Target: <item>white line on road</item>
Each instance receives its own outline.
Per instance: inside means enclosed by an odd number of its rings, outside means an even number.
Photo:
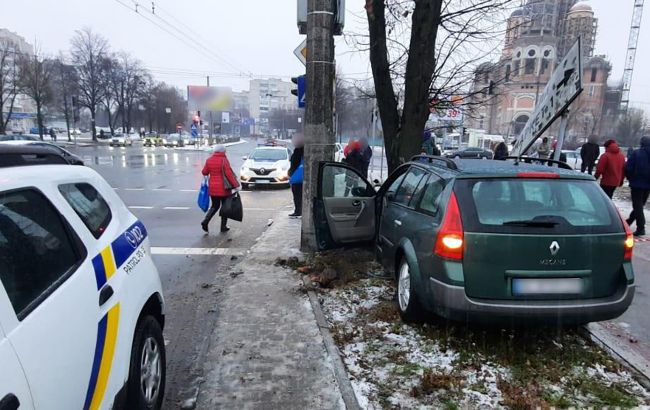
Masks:
[[[244,250],[236,248],[193,248],[171,247],[151,247],[151,253],[154,255],[197,255],[220,256],[228,255],[229,256],[239,256],[244,255]]]
[[[188,210],[191,208],[187,207],[165,207],[162,209],[167,210]]]
[[[144,188],[125,188],[126,191],[144,191]]]
[[[181,189],[180,192],[198,192],[198,190],[194,189]]]
[[[167,192],[172,190],[171,189],[161,188],[156,188],[158,189],[153,189],[153,191],[163,191]]]
[[[130,206],[127,208],[132,209],[153,209],[153,207],[151,206]]]

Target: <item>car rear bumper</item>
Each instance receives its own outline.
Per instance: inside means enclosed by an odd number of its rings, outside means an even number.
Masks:
[[[495,300],[470,298],[466,295],[464,287],[446,284],[431,277],[429,283],[436,313],[444,317],[454,320],[484,322],[518,322],[523,324],[545,322],[549,323],[580,324],[613,319],[623,314],[631,304],[635,293],[635,285],[624,285],[613,295],[607,298],[570,300]]]

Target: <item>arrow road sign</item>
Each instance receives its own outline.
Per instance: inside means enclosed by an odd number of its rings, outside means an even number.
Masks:
[[[302,64],[306,66],[307,60],[307,40],[305,39],[294,51],[294,53],[298,59],[302,62]]]
[[[198,136],[198,132],[196,124],[193,123],[191,126],[191,133],[192,137],[196,138]]]

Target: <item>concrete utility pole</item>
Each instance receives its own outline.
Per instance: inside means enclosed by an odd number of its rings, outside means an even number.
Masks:
[[[318,166],[321,161],[333,161],[335,149],[335,137],[333,127],[334,72],[335,68],[334,55],[334,41],[333,34],[335,15],[334,0],[308,0],[307,33],[307,68],[305,142],[305,148],[301,248],[305,251],[313,251],[317,249],[313,217],[313,199],[317,193]]]

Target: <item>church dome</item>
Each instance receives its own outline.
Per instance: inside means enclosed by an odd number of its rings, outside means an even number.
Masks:
[[[523,16],[523,10],[521,9],[515,9],[517,10],[513,11],[510,17],[512,18],[514,17],[518,17]]]
[[[593,10],[591,6],[585,2],[581,2],[576,4],[570,9],[569,13],[573,13],[584,12],[593,13]]]

